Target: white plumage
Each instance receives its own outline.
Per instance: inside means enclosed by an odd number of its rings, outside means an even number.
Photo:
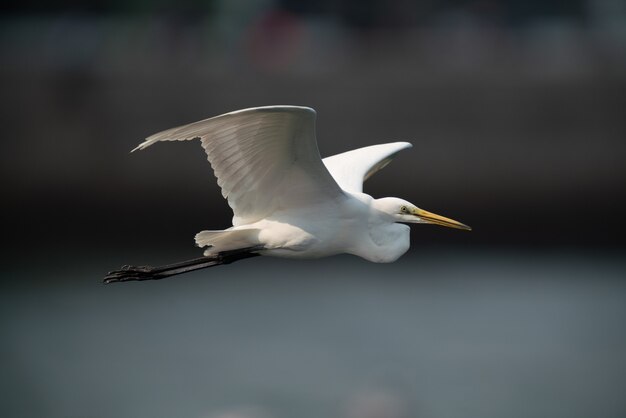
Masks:
[[[324,158],[323,162],[335,180],[341,188],[347,191],[358,193],[363,192],[363,183],[372,175],[386,166],[394,157],[400,151],[412,147],[411,143],[405,142],[395,142],[393,143],[381,144],[361,148]]]
[[[315,112],[311,109],[294,107],[272,106],[236,111],[152,135],[134,150],[143,149],[159,141],[174,141],[200,139],[224,196],[234,212],[233,225],[244,225],[263,219],[285,204],[285,199],[289,199],[289,205],[310,205],[322,200],[340,197],[341,191],[320,160],[315,137]]]
[[[463,229],[470,229],[461,223],[425,211],[404,200],[396,198],[375,199],[362,192],[362,184],[366,179],[389,163],[396,153],[412,146],[405,141],[366,147],[321,159],[315,137],[315,111],[311,108],[291,106],[267,106],[236,111],[152,135],[135,149],[143,149],[157,142],[200,139],[224,195],[234,214],[232,227],[225,230],[200,232],[196,236],[196,244],[207,248],[204,255],[209,256],[249,247],[261,255],[298,258],[311,258],[343,253],[350,253],[374,262],[392,262],[409,249],[409,227],[403,223],[431,223]]]

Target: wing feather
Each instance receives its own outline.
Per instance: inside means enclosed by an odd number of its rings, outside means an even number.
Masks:
[[[363,182],[375,173],[386,166],[395,156],[399,151],[413,146],[407,142],[395,142],[364,147],[328,157],[323,159],[325,166],[342,189],[352,192],[362,192],[363,188]]]
[[[133,151],[145,148],[159,141],[176,141],[200,139],[217,178],[217,182],[234,213],[233,224],[238,225],[251,223],[268,216],[279,208],[308,206],[340,197],[343,193],[321,160],[315,137],[315,111],[309,108],[292,106],[270,106],[240,110],[164,131],[149,137]]]

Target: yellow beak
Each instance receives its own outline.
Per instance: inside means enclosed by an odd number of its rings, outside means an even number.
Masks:
[[[426,223],[434,224],[442,226],[454,228],[471,231],[471,227],[449,218],[444,217],[418,208],[412,212],[416,216]]]

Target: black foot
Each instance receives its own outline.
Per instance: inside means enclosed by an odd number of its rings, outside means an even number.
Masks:
[[[108,273],[103,280],[103,283],[107,284],[115,282],[146,280],[158,279],[158,278],[154,268],[149,266],[133,266],[125,265],[119,270],[115,270]]]
[[[229,251],[225,251],[213,256],[203,257],[178,263],[158,267],[144,266],[135,266],[125,265],[120,269],[109,272],[103,279],[103,283],[107,284],[118,282],[152,280],[156,280],[196,270],[234,262],[243,259],[258,256],[258,251],[262,250],[263,246],[257,246],[253,247],[245,248]]]

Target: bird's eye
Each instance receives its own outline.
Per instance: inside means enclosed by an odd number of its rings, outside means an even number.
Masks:
[[[401,206],[401,208],[400,208],[402,212],[407,212],[407,207],[405,206]]]

